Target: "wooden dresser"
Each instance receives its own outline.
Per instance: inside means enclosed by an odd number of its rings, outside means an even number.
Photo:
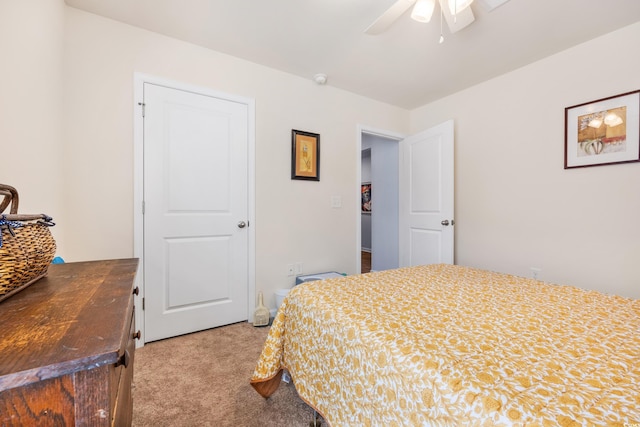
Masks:
[[[138,259],[112,260],[50,265],[48,276],[0,303],[0,426],[38,425],[43,426],[127,426],[131,424],[132,408],[131,386],[136,336],[134,317],[134,280],[138,264]]]

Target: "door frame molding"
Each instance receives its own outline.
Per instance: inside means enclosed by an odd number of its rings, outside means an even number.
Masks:
[[[142,113],[142,106],[145,83],[149,83],[217,98],[246,105],[248,114],[247,181],[247,193],[248,221],[250,225],[247,230],[248,234],[248,305],[247,310],[249,323],[253,321],[256,295],[255,286],[255,232],[256,228],[255,211],[255,99],[237,96],[203,87],[138,72],[134,72],[134,92],[133,115],[134,140],[133,147],[133,211],[134,257],[141,259],[134,284],[139,288],[139,293],[135,298],[135,306],[142,308],[142,299],[145,295],[144,276],[144,226],[143,207],[144,185],[143,181],[144,141],[144,123]],[[143,346],[145,341],[144,311],[140,309],[135,311],[135,322],[141,333],[141,339],[136,341],[138,347]]]
[[[360,200],[361,196],[362,170],[362,140],[363,134],[378,136],[394,140],[398,143],[406,137],[405,134],[358,124],[357,129],[357,136],[356,140],[357,150],[356,179],[354,195],[355,200]],[[361,271],[362,229],[362,216],[360,208],[360,203],[358,203],[356,213],[356,271],[358,275]]]

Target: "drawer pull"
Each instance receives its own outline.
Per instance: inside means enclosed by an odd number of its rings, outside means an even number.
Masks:
[[[139,296],[139,288],[140,287],[136,286],[133,291],[133,294],[137,296],[138,294]]]
[[[116,367],[123,366],[126,368],[129,366],[130,360],[130,356],[128,350],[125,350],[124,354],[119,358],[116,364]]]
[[[133,338],[137,340],[140,340],[141,338],[141,333],[139,329],[137,332],[133,334]]]

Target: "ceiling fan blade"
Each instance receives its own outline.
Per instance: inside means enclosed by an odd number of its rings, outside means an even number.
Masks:
[[[496,8],[510,0],[480,0],[480,4],[481,2],[489,12],[493,11]]]
[[[386,30],[403,14],[414,4],[416,0],[398,0],[390,7],[364,31],[366,34],[375,35],[382,33]]]
[[[471,24],[475,19],[474,15],[471,9],[471,7],[467,7],[462,10],[457,12],[455,16],[451,13],[448,5],[447,0],[439,0],[442,11],[444,14],[445,19],[452,34],[457,32]]]

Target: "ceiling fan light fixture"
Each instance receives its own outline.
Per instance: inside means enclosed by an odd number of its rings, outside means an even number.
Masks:
[[[431,20],[435,7],[435,0],[417,0],[414,6],[411,14],[411,18],[419,22],[423,23],[427,23]]]
[[[449,9],[452,16],[453,14],[454,16],[459,13],[463,10],[470,6],[473,1],[474,0],[448,0]]]

